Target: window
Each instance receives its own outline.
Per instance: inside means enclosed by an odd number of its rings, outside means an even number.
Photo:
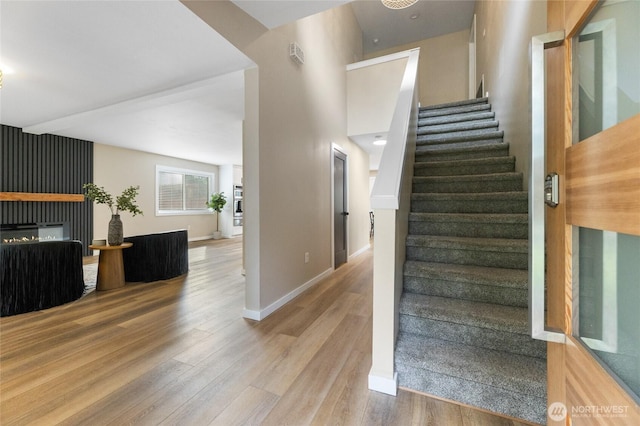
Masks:
[[[210,195],[213,191],[214,175],[211,173],[180,169],[163,166],[156,166],[156,189],[157,191],[156,202],[157,215],[194,214],[200,214],[209,212],[206,204]]]

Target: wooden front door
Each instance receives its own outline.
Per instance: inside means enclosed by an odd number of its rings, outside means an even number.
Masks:
[[[611,102],[610,96],[623,96],[625,89],[615,88],[615,93],[607,86],[617,77],[608,74],[613,60],[607,52],[611,38],[598,29],[605,27],[603,23],[590,27],[593,14],[608,6],[607,14],[617,8],[629,7],[627,15],[636,13],[634,32],[639,28],[638,2],[621,0],[602,5],[595,1],[548,1],[548,31],[564,31],[564,39],[560,44],[545,51],[546,73],[546,174],[556,172],[559,176],[559,203],[557,207],[545,207],[546,271],[547,299],[546,326],[564,333],[564,343],[548,343],[548,424],[640,425],[637,386],[629,386],[598,356],[599,350],[617,355],[622,350],[616,342],[607,342],[603,329],[611,326],[635,329],[636,346],[626,350],[628,357],[639,357],[640,323],[622,326],[617,315],[627,302],[620,291],[600,289],[592,304],[585,289],[590,274],[606,277],[609,266],[589,262],[590,249],[598,257],[619,255],[636,264],[629,269],[639,268],[640,259],[634,249],[638,244],[640,233],[640,113],[612,114],[611,108],[621,104],[621,98]],[[592,57],[599,56],[600,65],[594,67],[594,81],[580,85],[577,79],[584,61],[599,62]],[[618,70],[618,83],[640,87],[638,71],[630,77],[626,70]],[[640,298],[640,273],[626,282],[631,291],[629,299]],[[632,49],[624,59],[634,60],[640,42],[639,38],[626,48]],[[590,233],[601,239],[599,248],[589,248]],[[640,361],[636,361],[637,372],[629,372],[630,381],[640,380]],[[589,311],[601,312],[594,324],[586,324]],[[617,238],[631,242],[621,249]],[[620,37],[618,32],[618,43],[627,36],[637,37],[637,32]],[[579,53],[580,43],[585,43],[587,51]],[[579,96],[589,98],[592,105],[579,100]],[[617,21],[618,31],[627,23]],[[638,306],[632,320],[638,321]],[[615,17],[613,21],[615,41]]]

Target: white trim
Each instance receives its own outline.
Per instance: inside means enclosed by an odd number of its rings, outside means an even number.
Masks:
[[[468,49],[469,47],[469,72],[468,79],[469,83],[468,94],[469,99],[475,99],[477,91],[476,84],[476,14],[474,14],[470,31]]]
[[[292,300],[303,292],[319,282],[333,273],[333,268],[330,268],[295,289],[260,311],[246,309],[243,309],[243,317],[252,320],[260,321],[268,316]]]
[[[393,379],[391,379],[370,373],[368,376],[368,386],[369,390],[371,390],[383,393],[394,396],[398,395],[397,394],[397,372],[394,372]]]
[[[412,49],[387,55],[366,60],[355,63],[349,64],[346,66],[346,70],[349,71],[366,67],[380,64],[393,61],[399,59],[408,58],[413,51],[419,50],[419,48]]]
[[[417,75],[419,60],[419,49],[412,50],[406,65],[396,105],[383,154],[380,163],[376,179],[370,199],[372,209],[388,209],[395,210],[400,208],[399,200],[402,187],[402,179],[407,145],[409,136],[415,138],[415,133],[409,134],[410,127],[414,133],[417,123],[411,120],[418,118],[411,115],[414,107],[417,103]],[[415,139],[413,139],[412,145],[415,145]]]
[[[242,316],[247,319],[258,321],[261,321],[262,317],[261,316],[261,312],[259,311],[251,310],[244,308],[243,311]]]
[[[356,257],[364,253],[371,248],[371,244],[367,244],[354,253],[348,256],[348,260],[351,260]]]

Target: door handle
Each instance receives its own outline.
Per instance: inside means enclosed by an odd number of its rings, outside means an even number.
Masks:
[[[532,37],[531,43],[532,115],[531,119],[532,131],[531,163],[529,181],[529,235],[528,290],[529,325],[531,337],[535,339],[561,343],[565,343],[565,334],[561,331],[547,330],[545,326],[545,178],[545,61],[544,49],[561,45],[565,37],[564,31],[558,31]]]

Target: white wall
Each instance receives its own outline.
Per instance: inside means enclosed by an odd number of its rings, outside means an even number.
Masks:
[[[468,99],[468,48],[469,30],[449,34],[370,53],[366,55],[367,59],[420,47],[419,72],[419,100],[422,106],[426,106]]]
[[[354,136],[368,134],[388,132],[396,105],[400,86],[407,61],[407,57],[350,70],[347,73],[347,100],[348,136]]]
[[[215,185],[218,186],[218,166],[190,161],[95,143],[94,148],[94,181],[97,185],[102,186],[114,196],[119,195],[126,187],[140,185],[140,192],[137,198],[138,204],[145,215],[133,217],[127,212],[121,214],[125,236],[129,236],[180,229],[188,229],[188,239],[197,239],[210,238],[215,228],[215,217],[212,213],[205,214],[182,216],[155,216],[155,193],[156,165],[160,165],[206,172],[215,174],[216,180]],[[106,239],[108,225],[111,215],[109,208],[104,205],[94,205],[94,232],[93,239]]]
[[[489,99],[500,123],[500,129],[504,131],[504,141],[510,144],[510,153],[516,156],[516,169],[524,174],[525,188],[528,180],[531,133],[530,93],[531,89],[529,45],[532,37],[546,32],[546,2],[533,0],[520,1],[476,1],[477,29],[476,47],[477,61],[477,81],[479,85],[481,75],[485,75],[485,90],[489,92]]]
[[[257,318],[263,317],[301,290],[332,270],[333,265],[332,240],[331,183],[332,143],[349,148],[350,166],[350,182],[361,186],[360,179],[368,183],[368,161],[363,161],[367,154],[347,139],[346,78],[345,65],[361,59],[362,45],[361,32],[351,8],[347,5],[271,30],[266,29],[230,2],[184,2],[195,13],[253,60],[258,68],[246,73],[247,83],[245,88],[247,108],[244,125],[245,253],[245,263],[247,290],[245,315]],[[368,231],[360,222],[368,220],[368,191],[350,189],[349,255],[369,244]],[[288,45],[295,40],[305,53],[305,65],[296,64],[288,57]],[[309,263],[304,262],[304,252],[311,254]]]

